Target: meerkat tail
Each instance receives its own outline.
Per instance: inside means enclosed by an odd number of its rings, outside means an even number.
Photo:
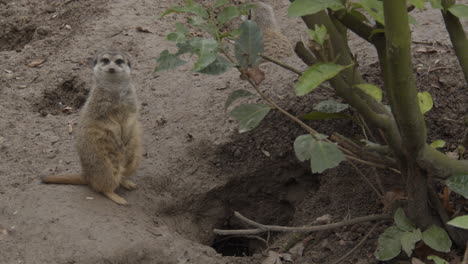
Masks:
[[[43,183],[67,184],[82,185],[86,185],[87,183],[80,174],[65,174],[61,175],[51,175],[43,177],[41,179]]]

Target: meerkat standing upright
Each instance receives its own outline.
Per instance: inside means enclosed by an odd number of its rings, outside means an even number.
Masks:
[[[94,60],[94,84],[89,97],[81,113],[76,145],[80,159],[82,170],[81,174],[61,175],[54,175],[43,177],[42,182],[47,183],[78,184],[87,184],[93,189],[103,194],[118,204],[125,205],[129,203],[114,192],[119,186],[131,190],[136,189],[136,184],[128,179],[135,171],[139,165],[141,158],[141,133],[138,118],[138,106],[135,89],[131,79],[131,66],[128,56],[121,52],[110,50],[97,54]]]
[[[293,49],[291,44],[287,37],[282,33],[277,21],[273,8],[269,5],[263,2],[254,2],[255,8],[251,9],[250,14],[250,19],[256,22],[256,23],[263,32],[264,42],[264,55],[278,59],[279,59],[293,55]]]

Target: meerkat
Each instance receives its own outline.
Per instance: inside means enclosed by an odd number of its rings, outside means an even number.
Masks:
[[[131,64],[127,55],[119,51],[109,50],[97,54],[93,62],[94,84],[80,115],[80,119],[76,137],[76,146],[79,156],[82,170],[80,174],[58,175],[47,176],[42,178],[43,183],[72,184],[79,184],[88,185],[94,190],[103,194],[117,204],[124,205],[129,204],[126,200],[114,192],[119,186],[132,191],[138,187],[128,178],[135,172],[139,165],[142,156],[141,151],[141,142],[142,138],[138,116],[138,104],[135,90],[131,78]]]
[[[249,17],[250,17],[250,20],[254,21],[263,32],[264,44],[264,55],[270,57],[277,59],[280,59],[291,56],[293,53],[293,49],[291,44],[288,38],[282,33],[277,21],[273,8],[269,5],[263,2],[255,2],[255,8],[251,9]]]

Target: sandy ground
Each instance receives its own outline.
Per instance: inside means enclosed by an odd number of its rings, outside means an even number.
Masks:
[[[295,159],[292,149],[293,138],[305,132],[277,113],[272,113],[255,132],[239,135],[236,131],[236,124],[224,111],[224,100],[232,90],[247,87],[234,70],[220,76],[207,76],[190,72],[190,64],[170,72],[154,73],[155,57],[172,44],[164,39],[173,27],[175,16],[159,19],[158,15],[178,1],[122,0],[86,0],[64,1],[4,0],[0,4],[0,263],[208,263],[260,263],[260,257],[238,258],[224,258],[211,247],[215,238],[212,228],[240,226],[229,218],[236,209],[262,223],[300,225],[310,223],[316,218],[329,212],[336,221],[348,215],[355,216],[378,212],[381,206],[367,186],[347,166],[319,175],[310,175],[306,164],[301,164]],[[141,104],[141,120],[144,128],[145,152],[142,164],[134,179],[140,188],[132,192],[121,190],[117,191],[132,204],[128,207],[119,206],[84,186],[45,185],[40,183],[40,175],[79,171],[79,163],[74,147],[74,133],[79,110],[91,86],[91,70],[88,63],[97,49],[111,46],[126,50],[133,56],[134,78]],[[441,138],[448,142],[447,150],[452,150],[462,138],[463,126],[440,121],[441,117],[459,118],[468,111],[466,89],[438,13],[434,11],[414,14],[422,24],[415,29],[415,40],[422,42],[415,48],[437,49],[434,53],[415,52],[415,60],[426,69],[439,59],[438,65],[452,67],[421,74],[419,87],[432,93],[437,107],[429,114],[435,121],[428,122],[431,140]],[[267,79],[263,85],[265,90],[286,109],[298,115],[307,112],[312,104],[330,96],[328,90],[317,93],[314,97],[296,98],[292,90],[296,76],[273,65],[265,65]],[[345,253],[365,234],[367,225],[318,234],[314,243],[296,263],[323,263]],[[365,77],[370,81],[379,82],[375,55],[363,41],[353,38],[351,44],[358,55]],[[285,34],[293,41],[300,39],[302,21],[285,17],[288,1],[272,0]],[[358,135],[360,130],[350,123],[331,121],[316,127],[325,133],[337,131],[349,136]],[[371,263],[377,232],[349,263]],[[286,61],[300,69],[306,68],[296,57]],[[27,67],[30,62],[46,59],[40,67]],[[136,27],[148,29],[150,33],[137,32]],[[216,247],[229,251],[229,246]]]

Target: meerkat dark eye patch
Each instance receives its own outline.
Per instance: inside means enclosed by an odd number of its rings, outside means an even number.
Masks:
[[[110,62],[111,61],[107,58],[104,58],[99,61],[105,65],[109,64]]]
[[[114,62],[118,65],[121,66],[124,64],[124,60],[122,59],[118,59]]]

